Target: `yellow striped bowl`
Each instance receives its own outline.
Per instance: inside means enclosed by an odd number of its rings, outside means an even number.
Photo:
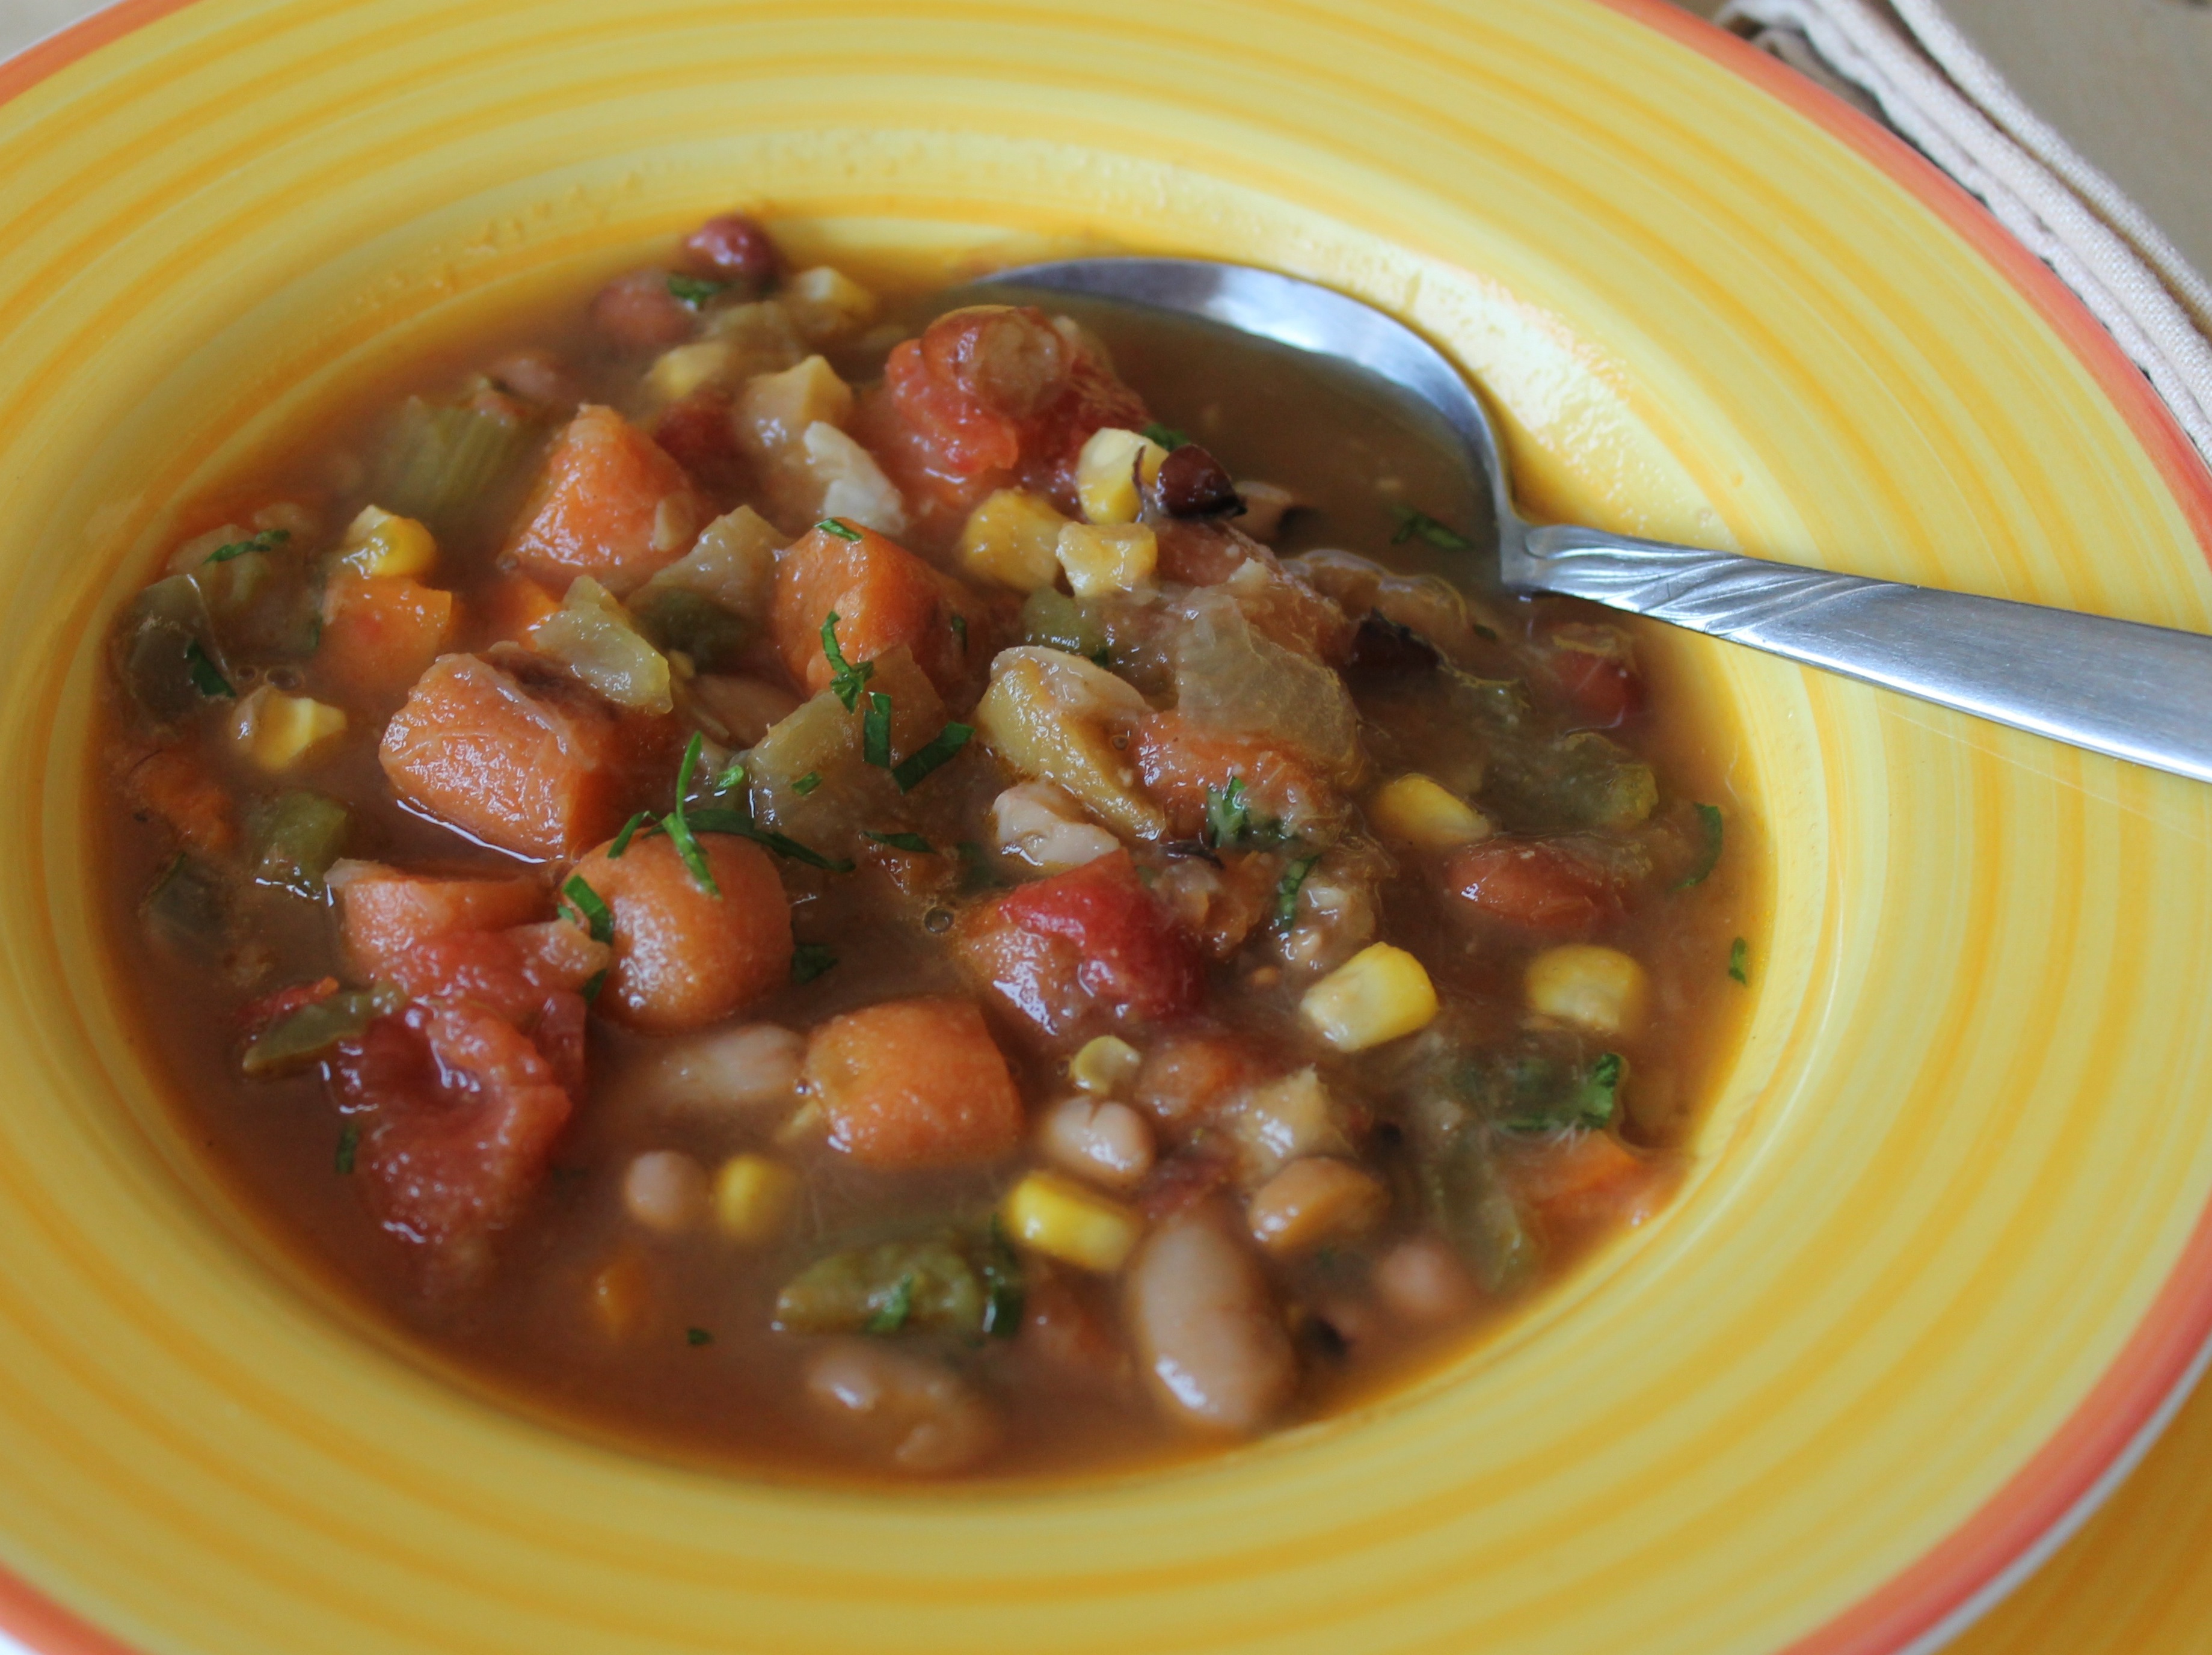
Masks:
[[[430,1373],[268,1242],[171,1123],[94,939],[86,739],[100,620],[145,572],[178,502],[402,348],[491,317],[546,282],[579,282],[733,200],[802,218],[824,251],[940,267],[1087,242],[1271,262],[1371,296],[1452,348],[1502,405],[1531,505],[1660,533],[2203,630],[2212,625],[2212,489],[2133,374],[2051,281],[1904,149],[1715,33],[1644,0],[1188,0],[1157,9],[1083,0],[131,0],[0,74],[0,1033],[14,1064],[0,1144],[0,1621],[36,1649],[252,1655],[608,1652],[1496,1652],[1659,1655],[1926,1648],[1996,1593],[2153,1424],[2212,1327],[2212,793],[1741,654],[1680,643],[1683,672],[1741,722],[1738,775],[1771,839],[1771,918],[1752,935],[1752,1022],[1679,1203],[1448,1373],[1371,1409],[1178,1472],[1062,1488],[872,1497],[698,1475],[564,1438]]]

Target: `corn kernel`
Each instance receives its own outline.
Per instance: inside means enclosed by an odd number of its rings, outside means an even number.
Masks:
[[[815,349],[842,341],[857,333],[874,319],[878,302],[872,291],[831,266],[815,266],[793,275],[781,287],[777,299],[807,344]]]
[[[340,563],[368,576],[422,576],[435,564],[437,548],[430,532],[420,522],[392,514],[373,505],[364,508],[349,526],[341,548]]]
[[[1344,1052],[1358,1051],[1413,1032],[1425,1026],[1437,1013],[1438,1002],[1429,976],[1416,957],[1389,944],[1370,944],[1309,989],[1301,1002],[1301,1013],[1333,1046]]]
[[[1081,449],[1077,464],[1078,496],[1085,518],[1092,524],[1108,525],[1133,523],[1140,514],[1142,488],[1155,479],[1168,452],[1138,432],[1108,426],[1095,432]]]
[[[1061,532],[1056,546],[1057,561],[1066,572],[1072,590],[1079,599],[1137,590],[1149,583],[1158,563],[1158,545],[1153,529],[1140,524],[1101,525],[1069,523]]]
[[[1060,570],[1056,548],[1067,520],[1041,496],[1018,489],[996,490],[972,510],[963,529],[957,550],[964,574],[1026,593],[1054,586]]]
[[[1097,1036],[1079,1049],[1069,1063],[1069,1079],[1084,1092],[1098,1096],[1109,1096],[1126,1087],[1133,1080],[1143,1062],[1138,1050],[1115,1036]]]
[[[1648,995],[1648,982],[1643,968],[1633,958],[1615,949],[1590,945],[1569,945],[1547,950],[1531,961],[1524,981],[1528,1002],[1532,1010],[1607,1036],[1630,1034],[1641,1024]]]
[[[738,349],[731,340],[714,338],[682,345],[666,351],[653,362],[646,377],[647,386],[655,398],[665,402],[677,402],[703,388],[716,386],[726,388],[736,381]]]
[[[712,1203],[716,1223],[724,1234],[738,1242],[756,1245],[772,1240],[781,1230],[792,1209],[800,1183],[796,1173],[782,1164],[759,1154],[747,1153],[732,1157],[720,1166],[713,1182]]]
[[[240,703],[234,717],[233,735],[253,763],[263,770],[279,772],[298,764],[315,748],[344,733],[348,717],[342,709],[307,697],[286,695],[265,685],[252,691]]]
[[[1140,1217],[1125,1206],[1056,1173],[1039,1171],[1028,1174],[1006,1197],[1002,1215],[1013,1239],[1054,1258],[1103,1275],[1118,1270],[1134,1247],[1143,1230]]]
[[[1367,804],[1370,821],[1382,837],[1420,850],[1443,851],[1488,837],[1493,828],[1481,812],[1425,775],[1413,773],[1398,777],[1376,792]]]

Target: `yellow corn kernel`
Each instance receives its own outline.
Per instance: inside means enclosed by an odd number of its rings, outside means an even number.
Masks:
[[[1339,1051],[1358,1051],[1413,1032],[1425,1026],[1437,1014],[1438,1001],[1426,970],[1413,955],[1393,946],[1376,942],[1367,946],[1309,989],[1301,1001],[1301,1013]]]
[[[1092,524],[1108,525],[1133,523],[1141,510],[1141,489],[1154,480],[1168,451],[1139,433],[1108,426],[1095,432],[1081,449],[1077,464],[1078,496],[1085,518]]]
[[[1133,1082],[1143,1060],[1138,1050],[1116,1037],[1107,1035],[1094,1037],[1079,1049],[1069,1063],[1069,1080],[1085,1092],[1097,1096],[1109,1096]]]
[[[1056,1173],[1038,1171],[1029,1174],[1010,1192],[1004,1205],[1003,1218],[1012,1238],[1050,1256],[1097,1273],[1109,1274],[1120,1269],[1141,1236],[1142,1220],[1133,1210]]]
[[[433,535],[421,522],[393,514],[373,505],[365,507],[349,526],[341,550],[340,562],[347,567],[368,576],[420,576],[428,572],[436,563],[437,549]]]
[[[247,696],[239,705],[233,724],[233,735],[257,766],[268,771],[282,771],[299,763],[314,749],[345,732],[348,719],[343,709],[307,697],[287,695],[264,685]]]
[[[780,1233],[791,1212],[800,1183],[798,1175],[785,1165],[757,1153],[743,1153],[726,1160],[715,1174],[712,1188],[712,1208],[717,1226],[725,1235],[738,1242],[757,1245],[771,1240]]]
[[[777,299],[807,344],[816,350],[856,335],[873,319],[878,305],[874,293],[831,266],[815,266],[793,274],[781,287]]]
[[[1042,496],[1019,489],[996,490],[972,510],[963,529],[957,550],[963,574],[1027,593],[1054,586],[1060,570],[1056,548],[1068,520]]]
[[[1071,588],[1077,597],[1086,598],[1137,590],[1149,583],[1158,563],[1158,545],[1153,529],[1141,524],[1102,525],[1069,523],[1060,532],[1055,550],[1058,563],[1066,571]]]
[[[673,348],[657,358],[645,377],[648,390],[659,400],[673,403],[709,386],[726,388],[736,382],[739,350],[732,340],[712,338]]]
[[[1644,969],[1633,958],[1618,950],[1594,945],[1569,945],[1549,949],[1531,961],[1525,977],[1526,997],[1530,1009],[1606,1036],[1629,1034],[1641,1024],[1648,998],[1648,981]]]
[[[1377,832],[1384,838],[1420,850],[1443,851],[1486,838],[1493,831],[1491,823],[1479,811],[1425,775],[1413,773],[1400,776],[1377,791],[1368,802],[1368,814]]]

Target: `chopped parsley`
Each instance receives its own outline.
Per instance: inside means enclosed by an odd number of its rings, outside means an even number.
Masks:
[[[626,851],[635,832],[652,820],[651,812],[639,811],[628,820],[618,832],[609,849],[609,861],[619,859]]]
[[[826,946],[819,944],[799,944],[794,948],[789,970],[790,980],[794,985],[802,986],[821,977],[838,964],[838,957]]]
[[[1288,929],[1294,922],[1300,892],[1319,856],[1316,854],[1294,861],[1286,867],[1278,884],[1273,910],[1273,922],[1278,928]]]
[[[702,889],[719,899],[721,894],[685,812],[685,801],[703,745],[703,737],[695,731],[686,745],[678,774],[673,807],[660,823]]]
[[[708,1329],[693,1325],[686,1329],[686,1344],[696,1348],[713,1343],[713,1335]]]
[[[958,642],[963,658],[967,653],[969,642],[969,625],[967,618],[963,614],[953,613],[949,617],[949,624]]]
[[[667,292],[689,307],[696,310],[726,290],[729,284],[678,273],[670,275],[666,279]]]
[[[854,709],[863,685],[874,675],[874,662],[862,662],[856,667],[847,661],[835,634],[840,617],[833,611],[827,616],[820,632],[824,654],[833,671],[831,689],[848,712]]]
[[[974,735],[974,727],[959,722],[948,722],[933,739],[892,768],[892,776],[902,794],[911,791],[929,776],[956,756]]]
[[[1019,1331],[1025,1300],[1024,1281],[1019,1258],[1013,1250],[1000,1218],[994,1213],[991,1218],[988,1246],[981,1263],[986,1296],[981,1331],[988,1337],[1012,1339]]]
[[[934,854],[933,848],[923,835],[908,831],[897,831],[884,833],[864,830],[866,837],[890,848],[914,854],[927,855]]]
[[[863,538],[860,532],[851,528],[837,519],[830,518],[819,520],[813,526],[816,529],[849,542],[858,542]],[[836,617],[831,616],[833,623]]]
[[[184,653],[188,672],[194,685],[203,697],[210,699],[234,699],[235,694],[234,688],[207,654],[197,639],[186,643]]]
[[[782,834],[759,827],[750,815],[738,810],[708,806],[689,814],[689,828],[695,833],[720,833],[748,838],[792,861],[830,872],[850,873],[856,865],[848,859],[834,859]]]
[[[809,795],[821,785],[822,779],[818,772],[811,771],[798,778],[793,784],[793,791],[802,797]]]
[[[1171,451],[1188,444],[1190,439],[1182,431],[1158,422],[1152,422],[1145,426],[1142,434],[1148,440],[1162,447]]]
[[[1716,868],[1722,853],[1724,827],[1723,813],[1717,806],[1698,803],[1692,806],[1702,827],[1704,843],[1698,862],[1691,872],[1673,888],[1684,891],[1703,883]]]
[[[891,1335],[899,1332],[905,1325],[911,1313],[915,1284],[913,1274],[909,1272],[902,1275],[880,1305],[874,1310],[864,1325],[864,1330],[870,1335]]]
[[[219,564],[247,554],[272,552],[291,539],[290,531],[276,529],[257,533],[246,540],[226,544],[210,553],[204,561],[204,566]]]
[[[872,691],[867,694],[868,708],[863,717],[863,759],[870,766],[887,770],[892,767],[891,747],[891,716],[893,709],[891,697],[884,692]]]
[[[1463,551],[1474,549],[1474,542],[1428,514],[1394,503],[1389,508],[1400,525],[1391,537],[1390,545],[1398,545],[1417,536],[1430,545],[1443,550]]]
[[[1732,941],[1727,974],[1736,983],[1747,986],[1747,943],[1745,938],[1738,937]]]
[[[588,932],[593,941],[608,946],[613,942],[613,916],[604,900],[580,874],[571,875],[562,888],[563,914]]]
[[[1620,1055],[1606,1051],[1595,1059],[1587,1071],[1564,1092],[1559,1091],[1555,1067],[1547,1062],[1525,1065],[1516,1077],[1516,1091],[1524,1094],[1523,1105],[1499,1122],[1505,1129],[1518,1133],[1547,1133],[1574,1129],[1601,1129],[1613,1122],[1628,1068]]]
[[[580,996],[587,1005],[593,1003],[604,987],[611,968],[602,968],[584,983],[580,991]]]
[[[745,783],[747,772],[744,762],[741,758],[734,760],[715,777],[711,790],[717,794],[732,792]]]
[[[335,1171],[340,1175],[349,1175],[354,1171],[360,1137],[360,1128],[357,1122],[349,1120],[343,1124],[337,1141],[334,1161]]]
[[[1285,838],[1281,822],[1254,815],[1242,777],[1232,776],[1224,788],[1206,789],[1205,824],[1201,835],[1205,845],[1215,849],[1261,846],[1279,843]]]

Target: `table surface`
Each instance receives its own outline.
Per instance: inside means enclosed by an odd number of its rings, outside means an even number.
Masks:
[[[2192,0],[1948,0],[1949,12],[2027,100],[2146,210],[2201,271],[2212,267],[2212,7]],[[2133,1478],[2033,1578],[1953,1646],[1954,1655],[2212,1655],[2212,1387],[2198,1391]],[[99,8],[89,0],[0,0],[0,58]],[[1710,16],[1722,0],[1676,0]],[[0,1636],[0,1655],[11,1655],[12,1645]]]

